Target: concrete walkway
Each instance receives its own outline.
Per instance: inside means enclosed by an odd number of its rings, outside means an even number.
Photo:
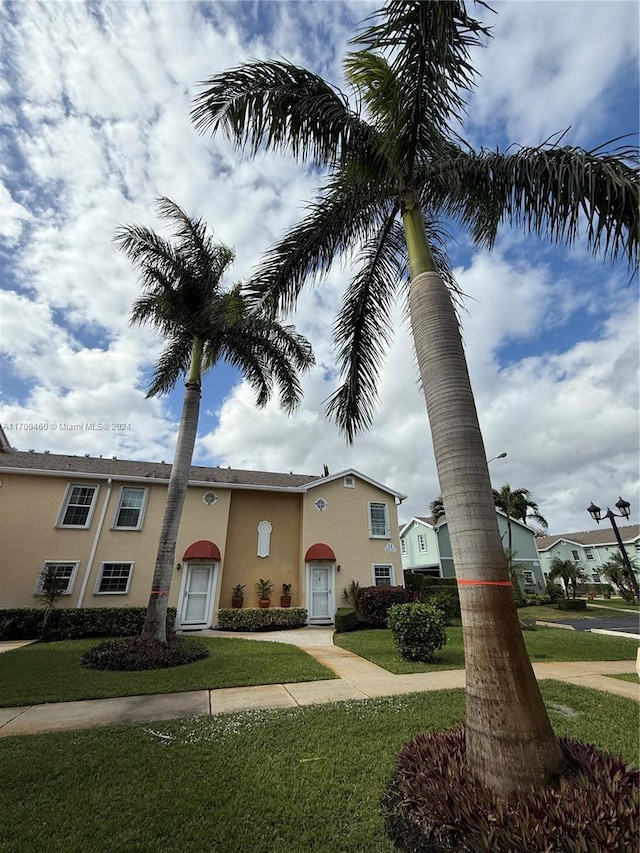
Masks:
[[[312,682],[281,684],[69,702],[11,708],[0,708],[0,736],[16,735],[86,728],[102,725],[145,722],[195,716],[237,712],[252,709],[281,708],[464,687],[465,675],[464,670],[456,670],[405,675],[394,675],[374,664],[333,644],[333,627],[309,628],[265,634],[240,634],[233,632],[209,631],[200,635],[239,637],[256,641],[274,641],[297,645],[335,673],[337,679]],[[533,664],[537,679],[554,679],[593,688],[640,701],[640,687],[636,684],[611,678],[611,674],[636,672],[636,663],[632,661],[601,662],[551,663]]]

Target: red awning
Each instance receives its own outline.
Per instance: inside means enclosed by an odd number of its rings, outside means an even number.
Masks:
[[[219,561],[221,557],[219,549],[215,543],[208,540],[200,540],[191,544],[184,553],[183,560],[205,559]]]
[[[336,557],[331,547],[323,543],[316,543],[308,549],[305,555],[305,561],[307,562],[323,560],[335,561]]]

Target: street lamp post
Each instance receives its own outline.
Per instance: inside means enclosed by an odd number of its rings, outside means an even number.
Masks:
[[[633,588],[636,599],[640,600],[640,590],[627,553],[618,529],[615,519],[617,517],[629,519],[630,515],[630,504],[621,497],[615,505],[619,512],[614,514],[608,506],[604,517],[610,521],[619,547],[625,571]],[[601,508],[596,505],[592,501],[587,510],[595,521],[599,524],[603,517],[601,512]]]

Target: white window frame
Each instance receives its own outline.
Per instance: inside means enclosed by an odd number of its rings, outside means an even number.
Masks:
[[[371,565],[371,569],[372,581],[374,586],[395,586],[395,570],[393,564],[388,564],[376,563]],[[378,584],[377,582],[376,569],[379,568],[389,569],[389,584]]]
[[[595,559],[593,552],[593,549],[590,547],[585,547],[584,550],[586,560],[590,560],[591,561]]]
[[[407,543],[405,538],[401,538],[400,542],[401,546],[401,554],[405,557],[408,553],[408,548]]]
[[[270,552],[270,542],[272,530],[272,525],[267,519],[259,522],[257,529],[257,556],[261,558],[265,558],[269,556]]]
[[[99,485],[94,483],[68,483],[56,525],[57,528],[72,529],[88,529],[91,525],[97,501],[99,489]],[[64,519],[71,504],[71,499],[74,489],[94,489],[86,520],[84,524],[78,524],[64,523]]]
[[[111,530],[128,531],[140,530],[142,527],[146,510],[148,494],[148,488],[128,485],[122,485],[118,503],[113,520],[112,526]],[[118,520],[122,507],[125,490],[129,490],[143,493],[138,518],[136,525],[131,526],[118,524]]]
[[[574,562],[579,562],[580,560],[579,552],[577,550],[573,549],[572,548],[571,554],[572,552],[572,558]]]
[[[591,575],[592,577],[592,583],[597,584],[603,583],[602,582],[600,573],[597,571],[592,571]]]
[[[57,565],[72,566],[71,573],[67,582],[67,586],[62,595],[71,595],[80,562],[79,560],[45,560],[41,567],[34,591],[34,595],[44,595],[42,587],[44,580],[45,571],[49,565]]]
[[[417,544],[417,548],[419,553],[427,553],[428,549],[427,542],[427,537],[425,533],[418,533],[416,537]]]
[[[535,573],[531,570],[523,570],[522,573],[523,579],[526,586],[530,586],[535,585]]]
[[[95,595],[124,595],[128,594],[133,573],[134,567],[134,561],[122,560],[110,560],[101,562],[94,592]],[[102,590],[100,589],[104,576],[105,567],[120,566],[128,566],[129,570],[125,590]]]
[[[640,553],[640,540],[634,543],[635,551],[638,553]]]
[[[389,510],[388,503],[381,501],[368,501],[368,522],[369,538],[376,539],[391,539],[390,533]],[[374,533],[373,529],[372,506],[382,506],[384,509],[384,515],[385,533]]]
[[[355,489],[356,484],[355,483],[355,477],[351,475],[346,475],[343,480],[343,484],[345,488],[350,488]]]

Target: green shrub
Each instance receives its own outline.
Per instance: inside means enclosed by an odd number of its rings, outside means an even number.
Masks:
[[[570,611],[581,611],[587,609],[587,602],[583,599],[562,599],[557,601],[557,608],[561,610]]]
[[[174,634],[167,634],[167,644],[154,640],[143,640],[138,637],[129,637],[103,642],[89,649],[82,655],[81,662],[84,668],[108,671],[142,671],[181,666],[207,657],[210,653],[202,643],[192,638],[178,637]]]
[[[401,656],[405,660],[430,662],[434,659],[434,653],[447,643],[444,614],[434,603],[415,603],[398,604],[391,607],[388,614],[388,623]]]
[[[459,593],[456,578],[442,578],[416,573],[408,572],[405,576],[406,587],[417,596],[419,601],[435,603],[444,613],[447,621],[461,617]]]
[[[386,627],[389,608],[395,604],[411,602],[414,598],[414,593],[400,586],[371,586],[360,589],[358,610],[360,619],[371,627]]]
[[[500,799],[483,785],[466,764],[465,732],[462,726],[450,732],[419,735],[403,747],[397,759],[397,768],[382,801],[386,833],[400,851],[415,853],[443,853],[447,851],[473,851],[477,853],[542,853],[548,851],[567,853],[616,853],[637,850],[638,828],[637,817],[640,800],[639,771],[594,746],[566,738],[559,739],[567,771],[557,784],[516,793]]]
[[[142,631],[146,614],[146,608],[124,607],[120,608],[74,608],[56,609],[50,614],[43,637],[44,641],[98,637],[120,637],[137,635]],[[43,612],[40,608],[23,608],[11,610],[0,610],[0,640],[37,639],[42,631]],[[167,619],[167,630],[173,631],[176,617],[176,608],[168,608]]]
[[[550,605],[552,603],[549,594],[525,594],[523,597],[522,607]]]
[[[454,577],[441,578],[436,576],[428,575],[418,572],[407,572],[405,575],[405,587],[413,592],[423,593],[435,587],[443,587],[457,589],[457,579]]]
[[[337,609],[334,620],[336,633],[346,633],[357,629],[359,625],[357,615],[354,609],[345,607]]]
[[[551,581],[547,581],[546,588],[546,592],[549,596],[552,604],[554,604],[561,600],[565,599],[565,593],[561,585]]]
[[[246,608],[242,609],[224,608],[219,610],[217,628],[221,630],[251,632],[272,631],[299,628],[307,624],[308,614],[306,609],[298,607],[284,608],[274,607],[272,608]]]

